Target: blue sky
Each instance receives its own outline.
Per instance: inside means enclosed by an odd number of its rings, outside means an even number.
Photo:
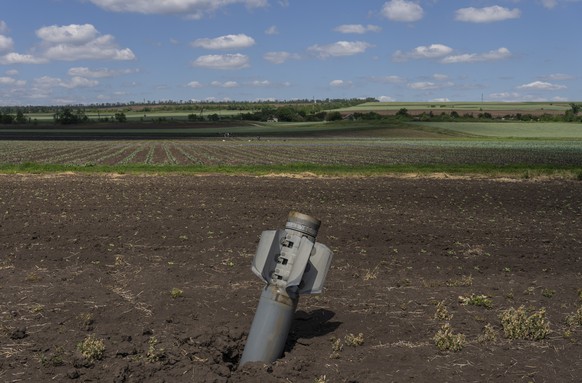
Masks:
[[[59,0],[5,0],[0,7],[0,105],[47,105],[113,102],[180,100],[239,100],[244,101],[374,97],[383,101],[480,101],[482,96],[485,101],[582,101],[582,51],[580,47],[582,0],[365,0]]]

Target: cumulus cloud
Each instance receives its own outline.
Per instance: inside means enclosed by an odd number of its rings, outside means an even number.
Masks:
[[[248,67],[250,64],[250,60],[248,56],[241,54],[236,54],[214,55],[206,55],[198,57],[192,64],[193,66],[212,69],[219,69],[223,70],[236,69],[240,69]]]
[[[276,52],[268,52],[264,54],[263,58],[268,61],[275,64],[282,64],[290,60],[297,60],[300,58],[298,54],[283,51],[280,51]]]
[[[418,4],[416,2],[403,0],[390,0],[384,4],[382,11],[382,15],[392,21],[413,22],[417,21],[423,18],[424,14],[423,8]]]
[[[0,34],[0,51],[4,51],[12,49],[13,45],[13,41],[12,38],[5,36]]]
[[[37,36],[46,42],[58,44],[62,43],[81,44],[89,41],[95,38],[99,33],[93,25],[89,24],[80,25],[74,24],[70,24],[72,25],[60,26],[55,25],[41,28],[36,31]]]
[[[387,75],[389,76],[371,77],[370,80],[375,83],[396,84],[399,84],[405,82],[405,81],[406,80],[399,76],[395,75]]]
[[[101,35],[93,25],[89,24],[80,25],[72,24],[64,26],[57,26],[55,25],[41,28],[36,31],[37,36],[44,41],[42,45],[44,49],[42,56],[47,59],[54,60],[74,61],[77,60],[97,60],[101,59],[118,60],[131,60],[135,59],[134,53],[128,48],[120,49],[115,42],[115,38],[111,35]]]
[[[69,89],[84,87],[95,87],[100,83],[96,80],[92,80],[80,77],[73,77],[69,80],[64,80],[60,78],[52,77],[48,76],[44,76],[34,80],[36,86],[43,89],[51,89],[55,87],[61,87]]]
[[[453,50],[452,48],[442,44],[432,44],[428,46],[420,46],[415,48],[411,51],[407,52],[403,52],[399,50],[393,54],[393,59],[396,61],[406,61],[410,59],[431,59],[440,58],[449,55]]]
[[[364,34],[368,32],[377,32],[381,31],[381,27],[374,25],[349,24],[344,24],[334,28],[334,31],[341,33],[348,34]]]
[[[372,47],[372,45],[368,43],[360,41],[351,42],[347,41],[338,41],[338,42],[326,45],[314,45],[308,48],[308,51],[316,55],[320,58],[324,58],[344,56],[349,56],[364,53],[368,49]]]
[[[558,1],[556,0],[542,0],[542,4],[545,8],[552,9],[558,4]]]
[[[517,87],[518,89],[531,90],[559,90],[568,88],[565,85],[555,84],[547,82],[541,81],[535,81],[530,83],[521,85]]]
[[[458,9],[456,12],[456,20],[460,21],[476,23],[487,23],[501,21],[518,18],[522,15],[519,9],[515,8],[511,10],[507,8],[496,5],[491,7],[477,8],[471,7]]]
[[[269,87],[273,85],[270,81],[266,80],[253,80],[255,81],[251,81],[248,85],[254,87]]]
[[[332,87],[337,88],[349,87],[353,84],[351,83],[353,82],[344,80],[336,79],[338,80],[333,80],[328,84]]]
[[[6,23],[2,20],[0,20],[0,33],[6,33],[8,31],[8,27]]]
[[[576,77],[568,74],[558,73],[553,73],[555,74],[551,74],[544,76],[540,76],[540,80],[545,81],[565,81],[574,80],[575,78]]]
[[[211,85],[215,87],[228,88],[234,88],[239,87],[239,84],[235,81],[226,81],[224,82],[214,81],[210,83],[212,84]]]
[[[14,86],[21,87],[27,84],[25,80],[18,80],[11,77],[7,77],[3,76],[5,77],[0,77],[0,86],[3,85]]]
[[[121,75],[129,74],[137,72],[137,70],[131,69],[114,70],[105,68],[95,69],[90,69],[86,67],[73,67],[68,70],[68,75],[74,77],[97,78],[104,78],[115,77]]]
[[[204,85],[201,83],[197,81],[192,81],[188,83],[187,86],[191,88],[202,88]]]
[[[388,96],[381,96],[377,98],[381,102],[393,102],[397,100],[392,97]]]
[[[0,57],[0,64],[4,65],[19,64],[40,64],[48,62],[46,59],[27,54],[23,54],[12,52],[7,54]]]
[[[247,48],[255,44],[255,40],[251,37],[244,34],[232,34],[228,35],[222,36],[215,38],[204,38],[198,39],[192,42],[192,46],[207,49],[213,50],[217,50],[236,49]]]
[[[484,53],[474,53],[468,54],[454,55],[448,56],[440,61],[445,64],[462,63],[470,63],[490,61],[496,61],[506,59],[512,56],[511,52],[506,48],[503,47],[496,50],[494,50]]]
[[[141,0],[89,0],[94,4],[106,10],[114,12],[124,12],[148,14],[169,14],[186,15],[191,18],[198,19],[202,18],[204,15],[233,4],[243,4],[250,8],[256,8],[265,7],[269,4],[267,0],[217,0],[213,1],[209,0],[173,0],[163,1]]]
[[[265,34],[270,35],[275,35],[279,34],[279,32],[277,26],[273,25],[274,26],[271,26],[265,30]]]
[[[440,89],[453,86],[454,84],[451,82],[438,82],[424,81],[420,81],[418,82],[414,82],[406,84],[408,88],[415,90],[431,90]]]

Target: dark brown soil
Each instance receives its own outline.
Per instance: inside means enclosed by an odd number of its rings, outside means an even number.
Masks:
[[[0,175],[0,381],[5,382],[548,382],[582,382],[582,326],[565,320],[582,305],[582,183],[561,181],[519,181],[417,178],[359,178],[333,179],[226,176]],[[318,240],[334,250],[334,259],[323,296],[302,296],[284,357],[269,366],[257,362],[237,367],[263,284],[249,270],[261,230],[282,228],[291,209],[318,217],[323,221]],[[523,305],[532,312],[545,308],[551,332],[540,341],[505,339],[499,316],[504,310]],[[433,337],[447,321],[455,334],[465,334],[467,344],[458,352],[438,350]],[[104,343],[104,354],[92,360],[81,355],[78,345],[88,337]],[[460,304],[459,296],[488,295],[492,308]],[[443,302],[451,319],[435,319],[437,302]],[[493,327],[496,340],[479,339],[487,323]],[[363,338],[363,345],[350,345],[349,334]]]

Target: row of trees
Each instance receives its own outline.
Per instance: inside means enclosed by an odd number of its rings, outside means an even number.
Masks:
[[[373,112],[357,112],[350,114],[342,114],[337,111],[330,111],[320,110],[324,105],[299,103],[282,105],[264,104],[260,109],[226,116],[221,116],[216,113],[204,114],[204,108],[198,113],[192,113],[188,115],[188,121],[208,121],[231,120],[256,121],[268,121],[275,120],[283,122],[304,122],[335,121],[345,119],[356,121],[390,119],[404,121],[446,121],[499,120],[573,122],[582,122],[582,104],[570,103],[571,109],[562,114],[549,114],[535,115],[527,113],[519,113],[493,116],[490,112],[468,113],[460,114],[456,111],[436,113],[432,111],[415,114],[410,113],[406,108],[402,108],[392,115],[386,115]],[[64,107],[55,110],[53,116],[54,123],[63,125],[80,124],[92,121],[105,122],[115,122],[122,123],[127,121],[126,114],[122,111],[116,111],[112,117],[108,116],[101,117],[97,110],[97,119],[91,119],[87,116],[85,108],[79,108]],[[23,110],[17,110],[15,114],[0,111],[0,124],[25,124],[35,123],[24,114]],[[167,120],[162,116],[157,121],[162,122]],[[324,106],[329,108],[331,103]]]

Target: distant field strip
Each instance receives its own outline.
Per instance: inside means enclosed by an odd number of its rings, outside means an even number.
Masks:
[[[269,140],[224,140],[124,141],[0,141],[0,164],[10,165],[29,164],[80,165],[130,165],[134,164],[175,166],[186,165],[276,165],[299,164],[334,165],[429,165],[433,164],[458,165],[486,164],[495,165],[527,165],[582,166],[582,141],[520,140],[491,141],[487,140],[381,140],[333,139],[316,141],[305,139]]]
[[[463,122],[419,122],[414,125],[444,129],[460,133],[487,137],[510,138],[565,138],[582,139],[582,124],[578,123],[554,122],[546,122],[542,123],[530,122]]]
[[[522,111],[565,111],[571,108],[568,103],[537,103],[533,102],[529,103],[501,103],[487,102],[483,103],[477,102],[368,102],[351,107],[339,109],[345,112],[370,111],[396,111],[403,108],[410,110],[423,110],[430,109],[437,110],[442,109],[449,110],[455,110],[459,112],[468,111],[513,111],[517,110]]]

